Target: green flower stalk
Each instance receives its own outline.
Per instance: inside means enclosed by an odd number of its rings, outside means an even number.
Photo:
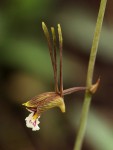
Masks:
[[[91,88],[89,89],[91,90],[86,90],[85,97],[84,101],[81,115],[79,128],[78,131],[77,138],[75,143],[74,150],[81,150],[84,137],[85,133],[86,127],[88,116],[90,105],[92,97],[92,94],[96,91],[96,87],[98,87],[99,81],[98,79],[97,84],[91,87],[91,84],[92,86],[93,75],[95,63],[97,52],[98,45],[100,37],[101,30],[104,16],[107,0],[101,0],[100,7],[97,20],[94,36],[91,50],[89,62],[87,77],[86,86]]]

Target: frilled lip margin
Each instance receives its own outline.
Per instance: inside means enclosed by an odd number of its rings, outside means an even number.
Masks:
[[[28,128],[32,128],[32,131],[36,131],[40,129],[38,125],[39,125],[40,121],[39,120],[40,116],[36,117],[35,118],[36,111],[33,111],[33,108],[27,109],[29,108],[25,108],[30,112],[31,112],[28,117],[25,118],[26,124],[26,125]]]

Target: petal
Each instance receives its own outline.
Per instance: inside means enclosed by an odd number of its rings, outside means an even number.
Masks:
[[[40,129],[38,125],[34,127],[33,126],[32,131],[36,131]]]
[[[33,111],[27,108],[26,108],[28,111],[32,113]]]
[[[38,119],[40,118],[39,116],[37,119],[33,119],[34,112],[30,113],[32,114],[29,114],[28,118],[27,116],[25,120],[26,120],[26,125],[28,128],[32,128],[33,131],[39,130],[40,129],[38,125],[40,122]]]
[[[29,114],[28,118],[27,116],[25,120],[26,122],[26,126],[30,128],[34,127],[33,126],[32,122],[31,124],[32,117],[34,113],[32,112],[33,113]]]
[[[38,125],[40,122],[38,119],[39,119],[38,117],[35,121],[35,124],[33,123],[32,131],[36,131],[40,129]]]

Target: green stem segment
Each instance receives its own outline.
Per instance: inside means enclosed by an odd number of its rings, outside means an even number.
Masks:
[[[100,35],[102,27],[103,20],[106,6],[107,0],[101,0],[100,7],[97,20],[96,27],[95,29],[93,41],[90,55],[88,70],[87,74],[86,87],[90,88],[92,85],[93,75],[95,63],[97,52],[98,45],[100,37]],[[81,150],[83,141],[85,134],[85,133],[87,122],[89,110],[92,97],[91,91],[90,93],[87,89],[86,91],[84,101],[82,109],[82,111],[81,115],[79,128],[76,141],[75,143],[74,150]]]

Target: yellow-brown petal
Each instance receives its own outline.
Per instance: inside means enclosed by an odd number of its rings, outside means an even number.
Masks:
[[[45,111],[49,109],[55,107],[59,107],[63,113],[64,111],[65,113],[65,104],[63,98],[58,94],[54,92],[46,92],[48,93],[44,93],[39,95],[35,97],[29,101],[23,104],[25,106],[29,109],[32,108],[30,109],[35,108],[37,108],[37,113],[40,114]]]

